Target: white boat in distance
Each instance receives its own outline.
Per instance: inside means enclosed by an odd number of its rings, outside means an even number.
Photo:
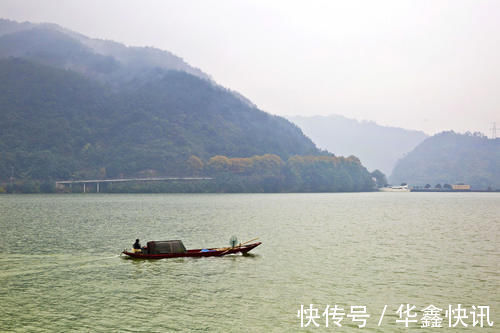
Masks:
[[[402,186],[398,186],[384,187],[379,189],[380,191],[389,192],[410,192],[408,185],[400,185]]]

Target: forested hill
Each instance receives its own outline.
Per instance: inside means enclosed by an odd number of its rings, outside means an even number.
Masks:
[[[177,175],[185,173],[185,162],[192,154],[204,159],[217,155],[241,157],[270,153],[286,158],[292,155],[317,154],[317,150],[312,142],[304,136],[298,128],[286,120],[266,113],[251,107],[226,90],[207,81],[183,72],[175,71],[157,72],[157,77],[139,85],[117,91],[72,71],[59,69],[20,59],[10,58],[0,60],[0,110],[2,120],[0,124],[0,175],[5,181],[13,172],[15,178],[52,179],[129,176],[137,175],[146,170],[153,170],[159,174]]]
[[[206,74],[171,53],[151,48],[127,47],[118,43],[92,39],[55,25],[22,23],[0,20],[0,150],[0,192],[25,192],[54,191],[54,180],[207,175],[216,178],[214,182],[180,185],[107,187],[107,191],[279,192],[288,191],[370,191],[375,186],[372,176],[355,156],[338,157],[321,150],[294,124],[283,118],[265,113],[240,94],[220,86]]]
[[[471,185],[475,189],[500,189],[500,174],[498,170],[500,163],[500,139],[489,139],[479,133],[471,134],[460,134],[450,131],[441,133],[427,139],[419,145],[411,152],[398,162],[389,180],[394,184],[405,182],[412,185],[420,185],[453,184],[462,183]]]

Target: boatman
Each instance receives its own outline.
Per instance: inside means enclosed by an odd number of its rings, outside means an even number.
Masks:
[[[136,239],[135,243],[133,245],[133,249],[134,251],[132,252],[141,252],[141,245],[139,241],[139,239]]]

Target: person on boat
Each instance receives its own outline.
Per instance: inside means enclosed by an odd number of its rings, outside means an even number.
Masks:
[[[135,243],[133,244],[133,248],[134,252],[141,252],[141,245],[139,239],[136,239]]]

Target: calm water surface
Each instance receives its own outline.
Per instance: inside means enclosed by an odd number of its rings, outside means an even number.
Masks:
[[[432,304],[444,309],[459,303],[470,310],[472,305],[489,305],[494,328],[443,328],[437,331],[461,331],[498,332],[500,328],[500,193],[362,193],[358,194],[215,194],[193,195],[0,195],[0,332],[29,332],[160,332],[183,331],[219,332],[360,331],[396,332],[406,330],[395,312],[401,304],[412,304],[419,310]],[[232,255],[220,258],[191,258],[151,261],[131,260],[119,256],[120,251],[131,246],[135,239],[148,240],[182,239],[187,248],[226,246],[232,234],[242,242],[258,236],[263,243],[251,256]],[[341,329],[325,326],[325,318],[321,316],[326,306],[336,304],[343,307],[348,314],[351,305],[366,305],[369,316],[366,328],[360,329],[346,316]],[[313,304],[319,311],[318,327],[301,328],[297,313],[301,305]],[[388,306],[381,327],[377,326],[384,304]],[[420,323],[409,325],[417,331],[436,331],[436,329],[419,330]],[[449,326],[446,318],[442,326]]]

